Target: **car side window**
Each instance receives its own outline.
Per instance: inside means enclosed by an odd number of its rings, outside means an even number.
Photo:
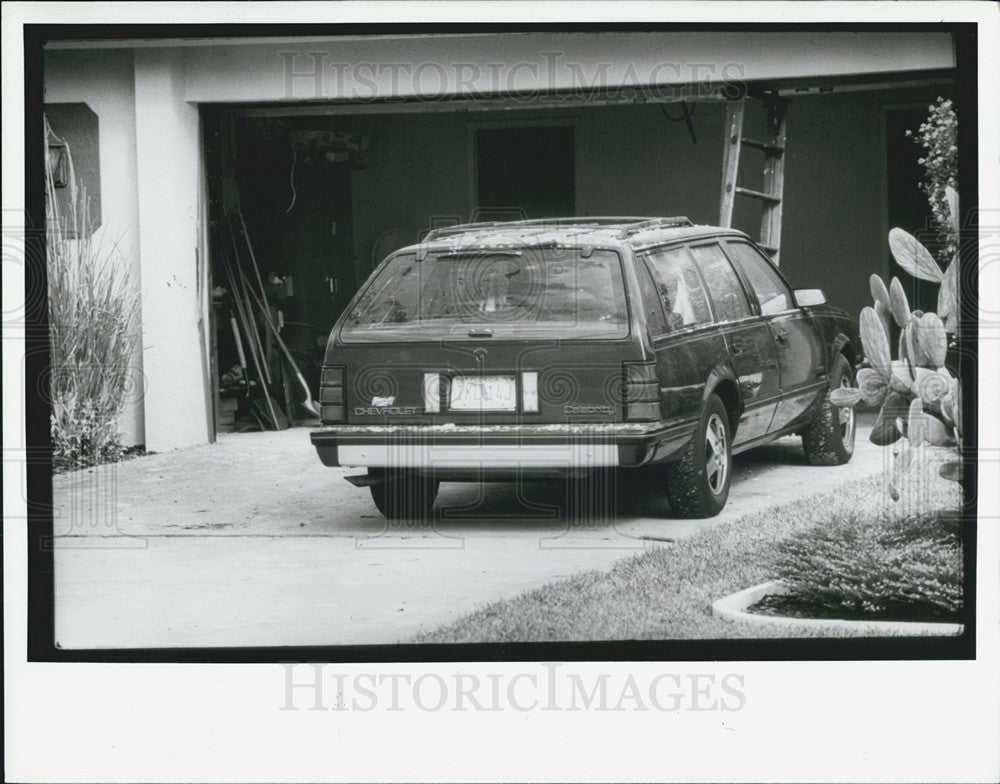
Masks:
[[[648,268],[641,260],[637,260],[635,268],[639,286],[639,291],[646,319],[647,328],[651,336],[662,335],[670,330],[664,316],[662,304],[656,290],[654,281]]]
[[[669,328],[674,329],[712,322],[711,313],[702,282],[689,256],[683,248],[652,251],[646,257],[664,308]]]
[[[752,316],[752,311],[745,292],[736,272],[717,243],[692,247],[690,250],[703,274],[716,312],[716,316],[719,322],[734,321]]]
[[[727,242],[727,247],[733,257],[742,267],[759,300],[763,316],[778,313],[794,307],[794,299],[790,289],[765,257],[749,244],[742,242]]]

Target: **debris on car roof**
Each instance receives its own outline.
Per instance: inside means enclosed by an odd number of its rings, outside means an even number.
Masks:
[[[470,223],[433,229],[420,241],[421,255],[425,255],[429,245],[444,246],[450,254],[460,249],[550,246],[579,245],[585,238],[588,245],[605,243],[616,244],[625,241],[659,241],[675,239],[713,230],[718,227],[694,224],[689,218],[683,216],[660,218],[629,216],[601,216]],[[733,230],[717,229],[728,232]]]
[[[511,231],[527,235],[549,230],[605,231],[618,229],[623,237],[649,227],[686,226],[695,225],[686,217],[682,216],[667,218],[633,217],[583,217],[483,222],[461,224],[433,229],[424,238],[425,243],[457,235],[476,233],[492,233],[498,231]]]

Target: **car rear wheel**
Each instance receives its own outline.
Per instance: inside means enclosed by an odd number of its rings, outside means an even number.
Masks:
[[[854,376],[850,364],[843,355],[839,355],[833,364],[830,380],[830,389],[825,393],[818,414],[802,433],[804,451],[810,464],[826,466],[839,465],[846,463],[851,459],[854,448],[856,426],[854,409],[849,407],[841,408],[833,405],[830,400],[830,390],[839,387],[854,387]]]
[[[667,466],[667,495],[671,508],[679,517],[713,517],[723,509],[727,501],[732,471],[731,440],[731,426],[728,412],[718,396],[713,395],[705,406],[695,435],[680,460]]]
[[[431,517],[439,486],[439,482],[411,471],[382,470],[378,472],[383,480],[370,485],[370,491],[375,505],[386,518],[394,520],[403,519],[423,519]]]

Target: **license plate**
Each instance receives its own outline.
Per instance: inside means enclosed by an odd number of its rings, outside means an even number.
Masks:
[[[459,376],[452,379],[450,394],[450,410],[497,411],[516,411],[516,385],[514,376]]]

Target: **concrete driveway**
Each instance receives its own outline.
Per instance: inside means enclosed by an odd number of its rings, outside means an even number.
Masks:
[[[868,443],[869,427],[861,427],[853,460],[845,466],[818,469],[805,463],[799,439],[793,437],[737,457],[728,505],[722,514],[709,520],[671,520],[667,504],[640,494],[634,486],[617,485],[618,508],[607,519],[588,525],[559,514],[566,488],[558,482],[512,485],[444,484],[438,499],[439,517],[430,524],[387,523],[374,507],[367,492],[341,479],[357,470],[323,468],[308,441],[308,429],[224,435],[214,444],[54,477],[56,606],[56,640],[64,648],[312,645],[395,643],[450,621],[481,605],[583,570],[608,568],[617,560],[804,495],[830,490],[844,482],[884,470],[884,451]]]

